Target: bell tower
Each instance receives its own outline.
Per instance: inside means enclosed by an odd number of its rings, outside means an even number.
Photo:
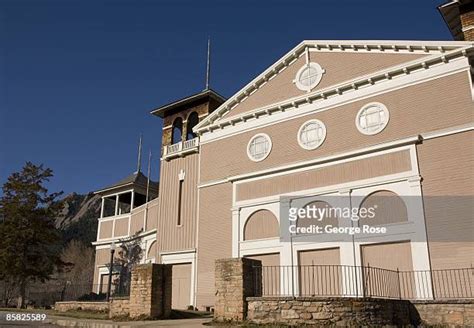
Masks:
[[[183,157],[188,154],[196,152],[199,144],[197,136],[194,133],[192,128],[211,113],[225,101],[223,97],[211,89],[207,89],[201,92],[160,107],[152,111],[151,113],[163,119],[162,144],[162,159],[169,160],[178,157]]]

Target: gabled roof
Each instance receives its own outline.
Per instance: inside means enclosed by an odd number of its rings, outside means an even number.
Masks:
[[[441,57],[452,51],[470,46],[472,46],[472,42],[440,41],[391,41],[343,40],[339,41],[327,40],[307,40],[300,43],[231,97],[220,106],[216,110],[195,126],[193,130],[199,134],[207,130],[214,125],[219,125],[218,121],[240,103],[250,96],[261,87],[300,57],[304,55],[306,49],[315,49],[318,51],[352,51],[361,52],[400,53],[421,53],[431,57],[435,55]],[[273,109],[265,109],[270,112]],[[338,88],[337,93],[341,92]],[[321,97],[325,97],[324,93]]]
[[[110,192],[114,190],[123,188],[128,186],[132,187],[136,187],[136,186],[144,188],[148,187],[147,186],[147,182],[148,178],[144,174],[140,172],[135,172],[116,183],[104,188],[94,192],[96,194],[102,194],[106,192]],[[150,190],[158,191],[159,183],[154,181],[150,180]]]
[[[191,95],[173,102],[164,105],[152,110],[151,114],[158,116],[162,118],[164,117],[165,113],[174,109],[182,107],[187,105],[193,102],[198,101],[207,97],[212,98],[222,103],[225,102],[226,99],[215,91],[211,89],[206,89],[199,93]]]

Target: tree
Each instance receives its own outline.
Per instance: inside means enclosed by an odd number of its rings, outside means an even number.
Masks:
[[[60,280],[71,283],[72,282],[76,285],[92,288],[94,267],[95,255],[94,249],[85,245],[85,244],[80,241],[74,239],[70,241],[62,252],[61,257],[63,261],[70,264],[59,277]]]
[[[7,281],[13,281],[18,287],[20,297],[17,306],[24,307],[26,289],[29,283],[37,281],[44,282],[49,279],[52,273],[62,268],[66,263],[61,260],[61,237],[55,226],[54,221],[63,205],[57,199],[63,192],[50,193],[44,185],[53,175],[52,170],[41,165],[37,166],[28,161],[20,172],[14,172],[3,186],[3,195],[0,199],[0,216],[3,220],[0,225],[0,280]]]
[[[117,255],[114,259],[112,272],[118,273],[118,277],[112,281],[114,285],[117,292],[122,293],[130,287],[130,283],[131,273],[134,267],[139,264],[143,257],[143,250],[141,246],[142,241],[139,237],[141,230],[128,238],[119,240],[119,247],[117,253]]]

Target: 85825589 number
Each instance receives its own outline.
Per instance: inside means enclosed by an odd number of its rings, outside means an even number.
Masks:
[[[47,315],[43,313],[7,313],[5,316],[5,320],[8,321],[43,321],[46,319]]]

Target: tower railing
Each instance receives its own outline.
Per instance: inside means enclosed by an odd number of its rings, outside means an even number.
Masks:
[[[198,139],[197,137],[192,139],[183,141],[170,145],[165,146],[164,149],[164,157],[165,159],[169,159],[173,157],[177,157],[187,155],[185,154],[191,153],[197,151],[199,144],[199,137]]]

